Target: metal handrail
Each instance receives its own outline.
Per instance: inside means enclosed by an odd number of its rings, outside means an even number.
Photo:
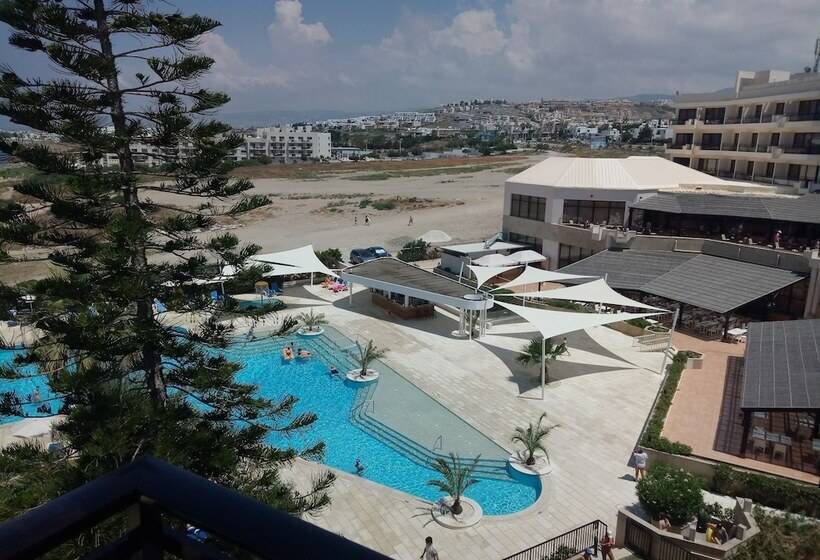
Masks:
[[[570,558],[582,552],[587,548],[594,548],[596,557],[601,536],[606,534],[608,528],[606,524],[600,520],[596,520],[576,528],[522,551],[507,557],[503,560],[539,560],[552,558],[558,552],[567,554],[561,558]]]

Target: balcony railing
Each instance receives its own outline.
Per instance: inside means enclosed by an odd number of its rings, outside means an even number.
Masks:
[[[693,144],[688,143],[684,144],[671,144],[668,149],[674,149],[687,150],[691,149],[692,145]]]
[[[783,148],[783,152],[791,154],[808,154],[812,155],[816,154],[820,154],[820,145],[812,145],[808,146],[788,146]]]
[[[724,151],[737,151],[738,147],[738,144],[725,144],[721,145],[721,150]]]
[[[769,152],[770,150],[769,151],[770,146],[758,145],[755,150],[756,152],[763,153]]]
[[[717,125],[724,124],[724,120],[725,119],[722,118],[718,119],[705,119],[703,120],[704,124],[710,125],[719,124]]]
[[[810,113],[789,113],[787,116],[790,121],[811,121],[820,120],[820,112],[812,112]]]
[[[108,543],[100,543],[83,558],[96,560],[130,558],[159,559],[172,555],[183,558],[220,559],[230,558],[216,545],[217,541],[233,546],[245,557],[267,559],[298,558],[316,558],[388,560],[385,556],[300,519],[289,515],[179,468],[149,457],[142,457],[129,464],[0,525],[0,559],[26,559],[40,557],[94,527],[128,510],[128,532]],[[210,535],[203,540],[187,536],[185,526],[195,527]]]
[[[555,558],[568,559],[580,554],[587,548],[592,548],[597,553],[600,541],[607,532],[607,525],[599,520],[597,520],[572,530],[506,558],[503,560],[547,560]]]
[[[697,147],[702,150],[719,150],[721,149],[721,145],[719,144],[702,144]]]

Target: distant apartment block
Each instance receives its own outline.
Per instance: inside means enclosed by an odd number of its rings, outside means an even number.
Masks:
[[[244,145],[236,149],[234,159],[238,161],[268,157],[275,161],[286,162],[309,160],[330,159],[332,154],[331,147],[331,135],[327,132],[316,132],[309,126],[288,126],[260,128],[256,129],[255,135],[246,136]]]
[[[133,161],[136,166],[152,168],[171,162],[188,158],[194,151],[193,143],[189,142],[181,142],[176,149],[155,146],[145,142],[133,142],[130,147]],[[105,153],[100,163],[106,167],[112,167],[119,166],[119,157],[117,153]]]
[[[672,125],[675,138],[667,150],[668,157],[677,163],[722,178],[791,186],[800,190],[818,191],[820,185],[820,73],[792,73],[782,71],[768,70],[755,72],[738,71],[734,88],[708,93],[679,95],[673,102],[676,112]]]

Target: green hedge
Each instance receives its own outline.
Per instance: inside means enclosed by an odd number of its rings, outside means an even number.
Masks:
[[[820,487],[810,485],[765,475],[744,471],[736,470],[728,465],[722,464],[716,467],[712,485],[712,489],[718,493],[749,498],[758,504],[814,517],[820,517]]]
[[[629,324],[636,327],[644,329],[647,328],[650,324],[646,319],[640,318],[635,318],[637,319],[632,319],[625,321]]]
[[[652,465],[647,475],[637,482],[636,489],[639,501],[645,511],[651,514],[653,519],[658,519],[665,514],[674,525],[684,525],[693,519],[704,507],[703,495],[701,490],[704,484],[702,479],[680,468],[676,468],[662,463]]]
[[[666,378],[657,403],[641,440],[643,446],[663,452],[687,456],[691,454],[692,450],[690,446],[679,442],[673,442],[662,436],[662,432],[666,416],[670,407],[687,360],[687,352],[677,352],[668,368]]]

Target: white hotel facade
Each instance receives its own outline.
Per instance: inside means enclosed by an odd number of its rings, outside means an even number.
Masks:
[[[810,72],[793,74],[785,71],[738,71],[734,87],[710,93],[678,95],[673,102],[676,114],[672,122],[673,142],[667,149],[667,157],[676,163],[722,178],[796,187],[804,191],[820,190],[820,74]]]
[[[245,144],[236,149],[234,156],[235,161],[239,161],[258,158],[264,156],[280,162],[293,162],[297,161],[331,159],[331,133],[314,131],[310,125],[304,126],[289,126],[257,128],[254,135],[245,136]]]

